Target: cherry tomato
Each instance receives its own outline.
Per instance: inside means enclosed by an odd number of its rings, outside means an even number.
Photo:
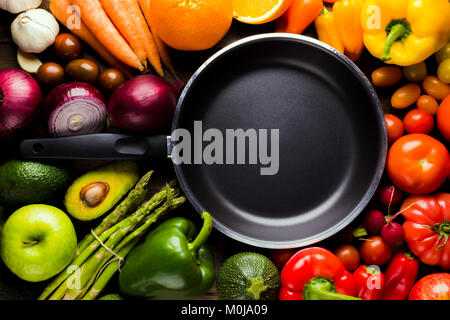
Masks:
[[[388,142],[391,143],[395,142],[398,139],[404,134],[404,126],[402,121],[397,117],[391,114],[384,114],[388,137]]]
[[[446,84],[434,76],[427,76],[424,80],[422,86],[423,84],[423,88],[427,94],[440,101],[446,98],[450,93],[450,85]]]
[[[56,86],[62,83],[64,79],[64,69],[58,63],[48,62],[41,65],[38,70],[36,74],[37,79],[40,84],[51,87]]]
[[[398,83],[402,78],[402,73],[400,69],[400,68],[393,66],[383,66],[373,71],[372,75],[371,76],[373,85],[377,87],[389,87],[394,85]]]
[[[272,250],[270,255],[270,259],[280,271],[282,269],[287,262],[298,250],[299,249],[275,249],[277,250]]]
[[[385,243],[381,236],[372,236],[365,240],[361,246],[360,249],[361,256],[363,260],[366,264],[373,265],[382,265],[386,263],[391,259],[392,255],[392,251],[389,245]]]
[[[101,73],[98,79],[99,86],[103,89],[103,90],[112,92],[113,91],[126,81],[126,78],[124,74],[120,71],[116,69],[110,68]]]
[[[79,39],[75,36],[69,33],[62,33],[57,36],[55,40],[55,45],[54,43],[56,53],[59,57],[65,61],[68,61],[76,59],[80,57],[82,53],[82,45]]]
[[[392,107],[399,109],[403,109],[408,107],[415,103],[418,99],[420,97],[421,91],[420,87],[416,84],[407,84],[396,91],[391,98],[391,103]]]
[[[417,107],[427,112],[432,115],[436,115],[439,106],[438,102],[432,97],[428,95],[423,95],[421,96],[420,96],[417,102]]]
[[[410,66],[407,66],[403,68],[403,75],[408,81],[413,82],[418,82],[423,81],[427,74],[427,70],[425,62],[421,62]]]
[[[355,270],[360,264],[360,255],[358,251],[354,246],[350,245],[343,245],[336,249],[335,254],[342,262],[347,270],[351,272]]]
[[[440,132],[444,138],[450,141],[450,96],[447,96],[441,103],[438,110],[437,115],[437,125]]]
[[[437,52],[435,56],[437,63],[441,63],[444,60],[448,58],[450,58],[450,42],[448,42],[442,49]]]
[[[68,63],[65,69],[66,74],[73,80],[78,81],[92,83],[96,82],[100,71],[99,66],[94,62],[90,60],[86,59],[78,59],[72,61]]]
[[[430,114],[425,111],[421,109],[413,109],[407,113],[403,120],[405,129],[409,133],[427,133],[431,132],[434,126],[434,122],[433,118]]]
[[[445,83],[448,84],[450,83],[450,58],[443,60],[440,64],[438,68],[437,74],[439,79],[440,80]]]
[[[450,156],[446,148],[442,143],[428,135],[422,134],[411,134],[402,137],[395,142],[391,147],[388,153],[387,162],[387,172],[392,182],[403,191],[413,194],[425,194],[430,193],[438,189],[447,178],[449,171]]]

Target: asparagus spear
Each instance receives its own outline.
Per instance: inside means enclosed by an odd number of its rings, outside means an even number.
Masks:
[[[170,207],[166,204],[170,201],[168,199],[165,204],[151,213],[153,210],[152,203],[143,206],[138,210],[139,214],[136,215],[135,219],[131,219],[129,224],[118,230],[112,235],[105,244],[105,247],[102,247],[83,264],[81,268],[80,279],[80,283],[82,288],[89,284],[90,280],[97,275],[98,272],[102,267],[114,254],[109,250],[120,251],[123,245],[120,245],[121,240],[125,238],[128,242],[130,238],[126,236],[151,212],[150,216],[145,223],[149,226],[156,221],[160,217],[167,212]],[[77,299],[82,291],[75,289],[68,289],[63,299],[72,300]],[[178,202],[173,201],[173,205],[179,205],[185,201],[183,196]],[[170,194],[170,188],[168,188]]]
[[[101,234],[120,220],[129,212],[135,209],[140,204],[143,202],[147,194],[146,188],[154,171],[150,171],[142,177],[138,182],[135,187],[121,203],[106,217],[103,220],[98,227],[94,230],[95,234]],[[94,240],[95,240],[92,234],[87,234],[83,240],[79,244],[77,250],[77,256]]]
[[[70,273],[65,270],[58,275],[44,290],[38,298],[39,300],[43,300],[49,297],[55,290],[60,289],[52,295],[52,299],[54,298],[58,299],[62,298],[61,293],[63,289],[57,288],[75,272],[76,268],[73,268],[74,272]],[[89,234],[93,239],[77,257],[72,261],[71,266],[79,267],[87,259],[91,256],[100,245],[100,243],[96,240],[92,234]],[[104,242],[116,231],[130,223],[131,220],[144,211],[137,210],[132,216],[126,218],[103,232],[99,237],[102,242]],[[153,196],[150,200],[145,203],[148,209],[152,210],[165,200],[167,196],[167,188]],[[146,179],[143,178],[138,184],[143,187],[150,177],[152,172],[149,172]],[[170,188],[169,193],[178,191],[171,189]]]
[[[118,255],[123,258],[130,252],[144,235],[153,223],[157,221],[160,216],[171,211],[185,202],[186,199],[182,196],[171,201],[168,200],[164,205],[156,210],[154,214],[150,215],[143,224],[126,237],[117,247],[116,249],[119,253]],[[118,269],[118,265],[121,261],[115,261],[108,265],[98,277],[90,289],[86,295],[82,295],[82,300],[92,300],[96,298],[100,292],[101,292]]]

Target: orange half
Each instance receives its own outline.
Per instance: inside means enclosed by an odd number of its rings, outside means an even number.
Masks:
[[[233,4],[234,18],[241,22],[251,24],[261,24],[269,22],[274,20],[280,17],[289,7],[292,1],[293,0],[233,0]]]

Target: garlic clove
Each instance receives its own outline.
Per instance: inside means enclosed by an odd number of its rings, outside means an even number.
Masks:
[[[29,73],[36,73],[40,66],[43,64],[37,56],[31,53],[27,53],[22,51],[23,50],[18,49],[17,54],[17,60],[20,67],[20,68]]]
[[[2,9],[16,14],[30,9],[34,9],[39,7],[42,3],[42,0],[0,0],[0,9]]]

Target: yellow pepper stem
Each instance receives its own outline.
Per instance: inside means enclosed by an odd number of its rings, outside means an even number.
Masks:
[[[392,46],[394,42],[399,41],[404,41],[410,35],[411,31],[410,24],[405,20],[399,19],[395,19],[390,22],[386,28],[386,31],[388,35],[385,44],[384,50],[381,58],[384,62],[391,59],[390,51]]]

